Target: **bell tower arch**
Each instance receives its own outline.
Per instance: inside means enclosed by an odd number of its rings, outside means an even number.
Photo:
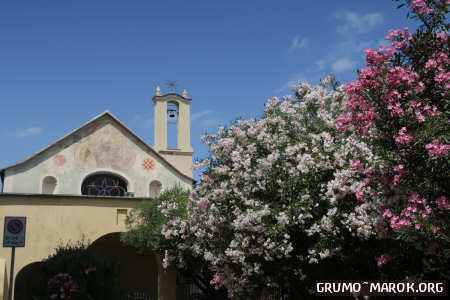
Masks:
[[[190,139],[190,104],[192,99],[188,98],[186,90],[185,89],[182,96],[177,93],[170,93],[161,95],[160,88],[157,87],[155,96],[153,97],[154,107],[154,149],[157,151],[175,166],[188,176],[192,176],[192,159],[193,151]],[[177,148],[168,148],[168,118],[177,116]],[[177,109],[173,109],[174,105]]]

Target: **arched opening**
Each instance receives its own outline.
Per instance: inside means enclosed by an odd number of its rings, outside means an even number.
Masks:
[[[162,189],[162,185],[161,182],[157,181],[158,180],[154,180],[150,183],[149,188],[149,197],[156,197],[160,194]]]
[[[170,149],[178,149],[178,135],[179,127],[178,129],[179,123],[179,106],[177,102],[173,102],[169,101],[167,104],[167,148]]]
[[[106,173],[97,173],[86,177],[82,183],[81,192],[83,195],[104,196],[126,196],[127,192],[127,182],[121,177],[114,174]]]
[[[109,260],[113,260],[119,264],[119,273],[118,288],[121,292],[121,299],[127,299],[132,300],[136,299],[149,300],[158,300],[158,272],[155,254],[149,251],[142,253],[138,253],[137,249],[133,247],[125,245],[120,241],[120,233],[112,233],[101,237],[92,243],[88,248],[91,253],[102,257]]]
[[[57,180],[55,177],[51,176],[47,176],[43,179],[42,184],[42,194],[54,194],[56,189],[57,184]]]

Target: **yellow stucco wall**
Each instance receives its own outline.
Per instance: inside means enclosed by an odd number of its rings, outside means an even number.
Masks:
[[[160,151],[159,153],[168,161],[173,165],[175,165],[185,174],[191,177],[193,173],[192,158],[192,152],[173,151],[169,151],[165,150],[167,151]]]
[[[0,257],[0,300],[6,300],[8,296],[8,278],[6,270],[6,261],[5,259]]]
[[[4,216],[27,216],[26,243],[25,248],[16,248],[15,269],[15,276],[24,267],[31,263],[36,262],[48,257],[58,245],[70,241],[75,242],[84,239],[92,242],[105,235],[114,232],[121,232],[125,230],[124,221],[124,213],[135,207],[138,202],[144,199],[138,198],[80,196],[48,195],[0,194],[0,220],[3,228]],[[161,261],[159,257],[158,262],[158,268],[162,275],[158,274],[158,294],[160,300],[175,300],[176,275],[174,270],[162,271]],[[2,264],[4,258],[8,279],[9,277],[11,248],[1,248],[0,249],[0,300],[3,287],[1,272]]]

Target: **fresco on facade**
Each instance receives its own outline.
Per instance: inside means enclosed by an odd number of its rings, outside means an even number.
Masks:
[[[100,124],[94,130],[90,130],[92,133],[84,138],[77,150],[76,157],[78,164],[85,168],[110,168],[121,171],[126,171],[133,167],[136,160],[136,152],[130,144],[128,138],[121,133],[116,127],[111,124]]]

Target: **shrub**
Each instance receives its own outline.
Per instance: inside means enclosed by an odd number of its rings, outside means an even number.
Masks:
[[[87,242],[82,241],[74,244],[70,243],[56,247],[56,254],[51,255],[46,259],[42,261],[40,268],[42,275],[39,285],[35,286],[33,290],[27,292],[36,299],[53,299],[90,300],[117,299],[119,292],[115,289],[118,272],[118,265],[113,262],[105,260],[97,256],[92,255],[89,251]]]

